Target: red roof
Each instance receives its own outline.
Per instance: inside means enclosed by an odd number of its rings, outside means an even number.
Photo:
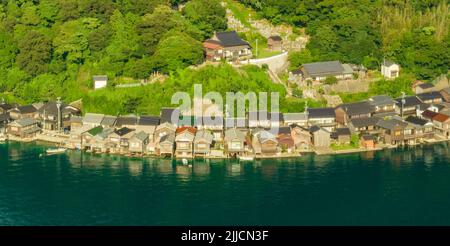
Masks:
[[[183,132],[187,130],[188,131],[192,133],[193,134],[197,133],[196,132],[196,128],[188,126],[181,126],[183,127],[178,127],[176,130],[176,134],[182,133]]]
[[[446,115],[438,113],[439,114],[437,114],[431,119],[434,121],[443,122],[447,121],[450,117]]]
[[[219,42],[218,42],[214,40],[206,40],[203,44],[204,47],[210,49],[217,49],[221,47],[222,47]]]

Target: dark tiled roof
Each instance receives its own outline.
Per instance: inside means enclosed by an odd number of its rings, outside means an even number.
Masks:
[[[15,121],[14,122],[23,127],[28,126],[39,123],[34,119],[32,118],[23,118]]]
[[[308,117],[309,119],[314,118],[335,118],[335,112],[334,108],[309,108],[308,111]]]
[[[348,128],[337,128],[336,131],[336,135],[340,136],[351,135],[350,129]]]
[[[415,116],[408,116],[405,120],[405,121],[416,125],[420,125],[422,126],[429,122],[430,121],[428,121],[424,119],[419,118]]]
[[[358,128],[362,127],[375,126],[380,119],[381,118],[373,117],[367,117],[365,118],[361,118],[351,119],[351,122],[353,126]]]
[[[20,106],[15,109],[12,110],[17,111],[22,114],[26,114],[33,113],[37,112],[37,109],[32,105],[23,105],[25,106]]]
[[[403,127],[403,128],[407,126],[408,124],[397,119],[382,119],[377,123],[377,127],[378,126],[382,128],[391,130],[395,128],[397,126]]]
[[[398,113],[394,111],[386,111],[388,112],[383,112],[375,113],[371,116],[374,117],[383,118],[386,117],[390,117],[398,115]]]
[[[405,102],[404,106],[407,107],[416,106],[421,104],[422,102],[415,96],[408,96],[406,97],[405,98]],[[402,106],[402,98],[399,98],[395,99],[396,103],[399,107]]]
[[[385,95],[378,95],[380,96],[375,96],[370,98],[369,101],[373,106],[382,106],[391,105],[395,103],[395,102],[392,98],[392,97]]]
[[[101,120],[101,125],[108,126],[115,126],[117,119],[117,118],[118,117],[114,116],[105,115],[103,118],[102,122]]]
[[[115,131],[116,134],[120,136],[123,136],[133,131],[134,130],[126,127],[122,127],[124,128],[121,128]]]
[[[388,60],[384,60],[382,64],[385,66],[389,66],[388,67],[394,64],[395,64],[395,62]]]
[[[227,32],[220,32],[216,33],[216,36],[220,42],[222,46],[227,47],[234,46],[249,45],[248,42],[245,41],[240,38],[236,32],[237,31],[231,31]]]
[[[375,107],[368,102],[366,101],[362,101],[364,102],[359,102],[353,103],[343,104],[340,106],[339,107],[343,109],[349,116],[354,115],[367,114],[374,113],[375,111]]]
[[[313,77],[316,76],[324,76],[341,74],[344,70],[343,66],[342,65],[339,61],[325,61],[327,62],[322,62],[308,63],[304,64],[303,67],[304,71]]]
[[[44,104],[38,111],[41,115],[42,114],[45,112],[46,115],[57,115],[58,113],[57,103],[53,101],[52,101]],[[75,113],[79,112],[79,110],[66,104],[62,103],[61,106],[63,113]]]
[[[284,127],[279,127],[278,130],[278,134],[291,134],[291,128],[288,126]]]
[[[180,112],[178,109],[170,108],[162,108],[161,111],[161,116],[160,123],[163,123],[168,122],[172,124],[178,124],[178,121],[180,116]],[[173,113],[176,120],[176,122],[173,122],[172,119],[172,115]]]
[[[10,116],[8,112],[7,114],[0,114],[0,122],[10,121],[8,120],[10,120]]]
[[[156,116],[141,116],[138,120],[138,125],[156,126],[159,125],[160,121],[160,117]]]
[[[310,127],[309,130],[311,133],[317,132],[318,131],[322,129],[322,128],[316,125],[314,125]]]
[[[118,117],[116,122],[116,126],[120,127],[126,125],[136,125],[137,123],[137,117],[133,116],[126,116],[122,117]]]
[[[3,103],[0,103],[0,108],[6,111],[7,110],[9,110],[13,108],[13,105],[5,103],[1,104]]]
[[[423,110],[423,111],[428,109],[428,107],[429,109],[431,105],[427,103],[423,103],[419,105],[418,108],[419,110]]]
[[[424,83],[420,84],[417,86],[423,89],[429,89],[434,87],[434,85],[430,83]]]
[[[430,100],[438,99],[442,99],[442,95],[438,92],[436,91],[432,91],[434,92],[429,92],[418,94],[417,95],[418,98],[423,101]]]
[[[422,116],[426,118],[431,119],[437,115],[439,113],[433,112],[435,111],[425,110],[422,114]]]

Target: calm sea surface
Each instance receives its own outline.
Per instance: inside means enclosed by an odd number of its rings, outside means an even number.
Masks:
[[[410,148],[334,156],[318,156],[310,155],[295,159],[269,160],[241,163],[237,161],[195,161],[193,168],[183,166],[178,162],[169,160],[129,158],[109,155],[94,155],[72,151],[62,155],[39,157],[48,146],[34,144],[9,143],[0,145],[0,225],[450,225],[450,145],[446,143]]]

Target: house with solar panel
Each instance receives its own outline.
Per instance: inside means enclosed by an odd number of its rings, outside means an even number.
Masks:
[[[230,31],[226,32],[219,32],[215,33],[213,37],[207,40],[203,43],[203,47],[206,55],[206,60],[211,61],[222,61],[220,60],[233,61],[246,60],[252,58],[252,48],[250,44],[246,41],[239,37],[236,31]]]

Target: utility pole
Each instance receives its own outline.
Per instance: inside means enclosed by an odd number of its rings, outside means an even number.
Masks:
[[[57,118],[58,116],[57,123],[57,130],[60,131],[62,127],[62,118],[61,105],[62,107],[61,97],[58,97],[57,100],[56,104],[58,112],[57,113]]]
[[[402,96],[401,103],[401,116],[403,119],[404,115],[404,106],[406,102],[405,95],[405,93],[403,92],[401,92]]]
[[[256,39],[256,51],[255,54],[256,52],[256,57],[258,57],[258,39]]]

